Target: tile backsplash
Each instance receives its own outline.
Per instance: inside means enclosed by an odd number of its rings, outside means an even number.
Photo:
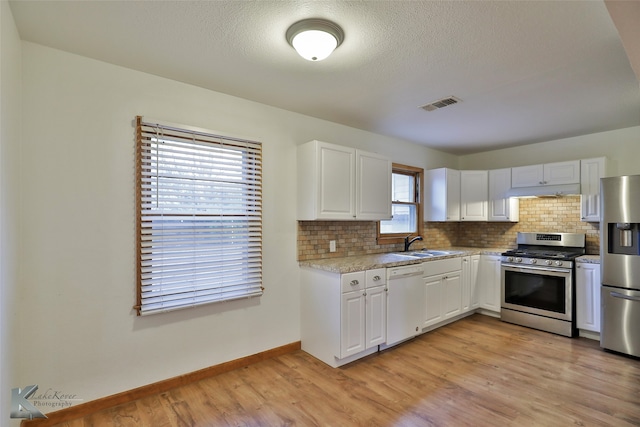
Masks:
[[[516,232],[565,232],[586,234],[587,254],[599,254],[599,223],[589,223],[580,221],[580,196],[566,196],[555,198],[533,198],[520,200],[520,221],[516,223],[492,222],[426,222],[424,226],[423,241],[417,241],[411,247],[417,249],[424,247],[438,248],[456,246],[494,248],[510,248],[516,246]],[[402,244],[378,245],[376,239],[376,221],[298,221],[298,260],[303,260],[383,253],[402,250]],[[329,243],[332,239],[336,241],[336,252],[329,252]]]

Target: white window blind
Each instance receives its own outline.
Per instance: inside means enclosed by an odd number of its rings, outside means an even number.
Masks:
[[[210,303],[262,295],[262,233],[261,200],[262,194],[261,143],[225,137],[156,123],[146,123],[142,117],[137,117],[137,154],[138,232],[139,250],[137,307],[139,316]]]

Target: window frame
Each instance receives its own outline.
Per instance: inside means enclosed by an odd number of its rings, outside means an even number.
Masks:
[[[423,219],[424,215],[423,211],[424,195],[424,169],[402,164],[392,163],[392,174],[396,174],[409,175],[414,177],[415,187],[415,202],[401,202],[392,200],[392,204],[403,205],[416,205],[416,217],[417,225],[415,233],[381,233],[381,222],[377,221],[377,240],[378,244],[391,244],[404,243],[404,239],[408,237],[422,236],[424,228]]]
[[[136,119],[136,216],[137,258],[136,308],[138,316],[166,312],[220,302],[263,295],[262,276],[262,146],[260,142],[218,135],[206,130],[148,120],[138,115]]]

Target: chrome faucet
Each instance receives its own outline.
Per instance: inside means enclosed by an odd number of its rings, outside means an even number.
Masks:
[[[420,236],[414,237],[414,238],[410,240],[408,239],[412,236],[409,235],[404,238],[404,251],[406,252],[408,251],[411,244],[416,241],[422,241],[424,237]]]

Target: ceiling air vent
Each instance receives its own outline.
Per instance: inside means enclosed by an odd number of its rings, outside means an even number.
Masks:
[[[427,111],[432,111],[452,105],[462,101],[458,98],[452,96],[450,97],[444,98],[419,107]]]

